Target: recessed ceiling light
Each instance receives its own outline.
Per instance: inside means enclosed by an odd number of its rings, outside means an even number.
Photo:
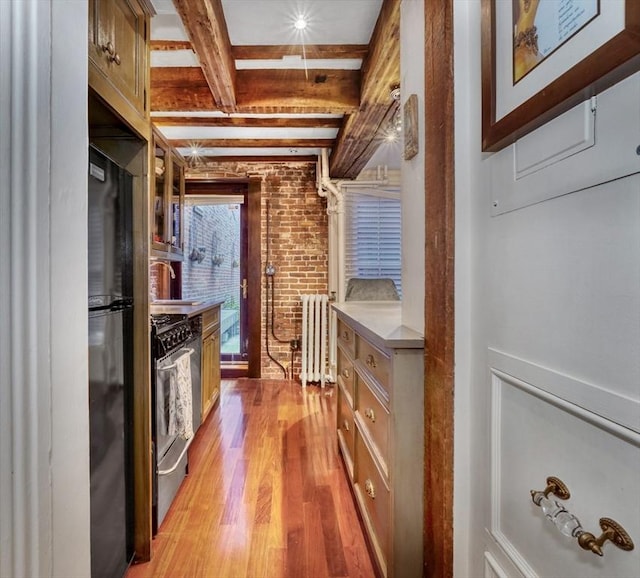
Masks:
[[[301,16],[298,16],[294,23],[295,28],[298,30],[303,30],[307,27],[307,22],[303,15],[299,15]]]

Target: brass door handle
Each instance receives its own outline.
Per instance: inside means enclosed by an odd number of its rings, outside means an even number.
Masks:
[[[372,423],[375,423],[375,414],[373,409],[371,408],[367,408],[364,412],[365,417],[369,419]]]
[[[369,354],[366,358],[365,362],[368,367],[372,368],[376,368],[377,366],[375,358],[373,355]]]
[[[245,278],[240,286],[242,290],[242,296],[245,300],[247,298],[248,290],[248,283],[246,278]]]
[[[348,369],[344,369],[342,373],[344,378],[349,380],[350,374]]]
[[[375,494],[376,496],[374,485],[370,478],[365,481],[365,491],[370,498],[375,499]]]
[[[570,493],[566,485],[560,479],[550,476],[547,480],[547,487],[542,491],[531,490],[531,496],[534,503],[542,509],[545,515],[556,527],[561,533],[567,536],[577,538],[578,544],[583,550],[589,550],[599,556],[603,556],[602,546],[606,541],[610,541],[619,548],[626,551],[634,550],[634,543],[623,527],[614,520],[607,518],[600,518],[599,523],[602,533],[598,538],[594,534],[585,531],[577,517],[566,509],[562,503],[548,497],[550,493],[563,500],[570,498]]]

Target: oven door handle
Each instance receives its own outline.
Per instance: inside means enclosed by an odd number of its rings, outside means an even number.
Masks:
[[[177,468],[181,461],[191,444],[195,436],[192,436],[187,442],[180,455],[172,467],[164,470],[158,470],[157,473],[159,476],[168,475],[174,472]]]
[[[157,368],[158,371],[164,371],[175,368],[177,364],[176,363],[172,363],[172,364],[166,366],[160,367]],[[183,349],[178,351],[182,351],[187,352],[189,356],[193,355],[194,352],[195,354],[195,350],[190,348],[191,349]]]

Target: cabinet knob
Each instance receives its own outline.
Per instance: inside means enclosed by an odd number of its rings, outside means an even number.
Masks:
[[[350,373],[348,369],[344,369],[342,373],[344,378],[347,379],[349,379],[350,375]]]
[[[348,432],[350,429],[349,422],[346,420],[344,420],[343,427],[344,430]]]
[[[103,44],[101,47],[103,51],[104,52],[108,53],[110,56],[114,56],[115,52],[114,44],[110,41],[106,43],[108,44]]]
[[[368,354],[366,358],[365,363],[368,367],[372,368],[376,368],[377,364],[375,358],[372,354]]]
[[[371,408],[367,408],[364,413],[365,417],[369,419],[372,423],[375,423],[375,414],[373,409]]]
[[[374,485],[370,478],[365,481],[365,491],[370,498],[375,499],[375,494],[376,496]]]
[[[121,63],[121,59],[118,53],[113,54],[115,55],[110,56],[110,61],[114,63],[119,66]]]

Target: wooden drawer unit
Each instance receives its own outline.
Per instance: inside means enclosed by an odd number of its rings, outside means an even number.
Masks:
[[[349,401],[345,395],[344,391],[340,385],[337,387],[338,395],[338,411],[337,424],[339,445],[341,450],[351,478],[353,481],[354,471],[353,461],[354,453],[354,441],[355,431],[354,414]]]
[[[363,379],[358,375],[358,381],[356,407],[356,413],[359,424],[361,428],[368,436],[378,454],[379,461],[385,475],[388,476],[389,451],[388,441],[389,435],[389,413],[387,409]]]
[[[390,359],[389,355],[384,353],[364,339],[359,338],[359,342],[357,359],[375,379],[384,391],[385,397],[389,398],[389,385]]]
[[[346,394],[349,398],[349,402],[353,407],[354,403],[355,394],[354,385],[354,370],[352,361],[342,349],[338,347],[337,355],[337,359],[338,381],[343,385]]]
[[[204,311],[202,315],[202,329],[204,336],[214,330],[216,325],[219,325],[220,319],[220,307],[215,307]]]
[[[359,429],[356,432],[356,453],[355,492],[368,532],[369,538],[376,556],[377,562],[382,574],[386,577],[389,557],[390,505],[390,492],[366,445]]]
[[[342,346],[344,350],[348,352],[353,356],[355,356],[355,334],[352,328],[348,325],[339,319],[338,322],[338,343]]]
[[[338,384],[337,437],[359,511],[365,523],[366,533],[374,553],[379,575],[385,578],[421,578],[423,565],[424,411],[424,341],[422,336],[401,324],[401,303],[390,304],[358,302],[333,305],[338,317]],[[388,313],[392,307],[398,307],[393,316]]]

